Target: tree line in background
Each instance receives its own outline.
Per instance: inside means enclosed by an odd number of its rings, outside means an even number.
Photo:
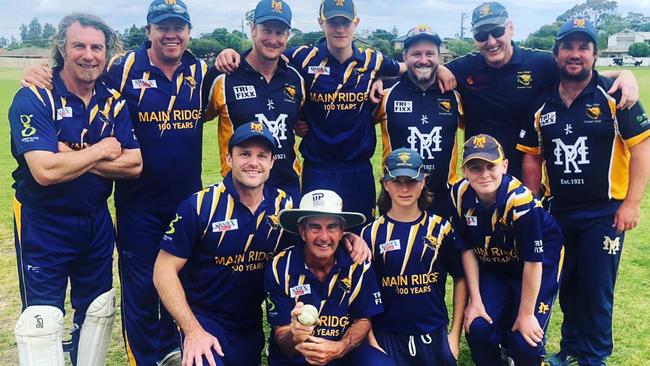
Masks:
[[[520,46],[546,50],[552,50],[556,34],[563,22],[575,15],[582,14],[591,20],[597,26],[599,49],[606,49],[608,36],[626,29],[639,32],[650,32],[650,18],[641,13],[631,12],[624,16],[619,14],[617,1],[599,0],[589,0],[574,6],[557,17],[553,23],[544,25],[528,36],[526,40],[518,42]],[[189,47],[196,56],[207,59],[213,59],[222,49],[231,48],[241,52],[252,47],[247,34],[239,30],[229,31],[225,28],[217,28],[209,33],[204,33],[190,40]],[[20,26],[20,42],[13,37],[9,39],[0,36],[0,48],[47,47],[49,38],[55,33],[55,27],[47,22],[42,26],[36,17],[28,24]],[[393,40],[399,36],[398,30],[394,27],[390,31],[383,29],[369,30],[365,29],[357,31],[357,36],[364,41],[361,46],[369,46],[400,60],[402,50],[395,50]],[[146,39],[146,28],[133,25],[119,33],[126,50],[138,48]],[[317,43],[324,35],[322,31],[304,32],[294,27],[287,47]],[[446,48],[455,56],[460,56],[475,50],[472,38],[457,39],[446,39]],[[631,45],[629,55],[636,57],[650,56],[650,44],[639,42]],[[245,15],[248,20],[252,19],[252,10]]]

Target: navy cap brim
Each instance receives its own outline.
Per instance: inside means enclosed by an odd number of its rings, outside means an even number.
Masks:
[[[420,171],[408,168],[397,168],[399,169],[387,170],[384,176],[384,180],[391,180],[395,179],[399,177],[406,177],[420,181],[424,180],[424,174]]]
[[[183,15],[172,13],[165,13],[160,15],[159,15],[149,20],[149,24],[158,24],[166,20],[174,18],[179,19],[190,25],[191,25],[191,21],[187,18],[182,16]]]
[[[485,19],[480,20],[472,25],[471,31],[473,32],[482,27],[488,25],[497,26],[501,26],[505,25],[508,21],[509,19],[507,15],[502,16],[485,18]]]
[[[429,41],[435,44],[439,47],[441,46],[441,40],[439,36],[427,34],[426,33],[422,33],[410,38],[404,42],[404,48],[408,48],[413,44],[416,42],[420,41],[425,40]]]
[[[323,19],[328,20],[337,17],[343,17],[352,21],[354,21],[354,16],[351,16],[348,11],[340,10],[337,10],[329,12],[329,14],[323,14]]]
[[[277,148],[274,140],[273,139],[261,134],[257,134],[253,135],[250,135],[246,137],[235,140],[231,140],[228,145],[230,148],[241,145],[246,142],[252,140],[257,139],[257,140],[268,144],[271,148],[271,150],[274,154],[278,152],[278,148]]]
[[[259,24],[264,23],[270,21],[278,21],[284,24],[288,27],[291,28],[291,24],[285,19],[279,16],[271,15],[266,15],[268,16],[263,16],[254,20],[255,24]]]
[[[563,34],[559,35],[556,37],[556,41],[560,41],[568,36],[572,34],[579,33],[581,33],[585,35],[591,40],[595,43],[597,43],[597,41],[594,36],[594,35],[584,29],[576,28],[572,29],[571,29]]]
[[[473,153],[475,154],[471,154],[464,158],[462,164],[463,166],[467,163],[472,160],[476,160],[476,159],[485,161],[494,164],[498,164],[502,162],[503,158],[500,156],[495,156],[491,154],[481,153]]]

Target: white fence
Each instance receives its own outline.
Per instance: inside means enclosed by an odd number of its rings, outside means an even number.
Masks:
[[[50,60],[46,58],[28,58],[6,57],[0,57],[0,68],[24,69],[28,66],[46,63]]]

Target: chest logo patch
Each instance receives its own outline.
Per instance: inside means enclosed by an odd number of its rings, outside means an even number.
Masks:
[[[65,107],[57,109],[57,120],[61,120],[64,118],[69,118],[73,117],[73,112],[71,107]]]
[[[553,111],[540,116],[540,127],[542,127],[556,123],[556,112]]]
[[[312,75],[330,75],[330,67],[324,66],[309,66],[308,69],[308,73]]]
[[[132,80],[132,85],[134,89],[138,90],[142,89],[157,88],[157,81],[155,80],[141,79],[136,79]]]
[[[449,100],[438,100],[438,105],[444,114],[450,113],[451,109],[451,101]]]
[[[602,112],[599,104],[587,104],[586,107],[586,113],[587,119],[585,122],[589,123],[592,122],[597,123],[601,121],[601,118]]]
[[[394,101],[394,112],[397,113],[412,113],[412,101]]]
[[[469,226],[478,226],[477,217],[475,216],[466,215],[465,217],[466,221],[466,224]]]
[[[245,85],[243,86],[237,86],[233,87],[233,90],[235,95],[235,99],[237,100],[252,99],[257,97],[255,87],[251,85]]]
[[[379,247],[380,251],[380,254],[383,254],[387,252],[399,250],[401,249],[401,244],[399,239],[395,239],[397,240],[392,240],[380,245]]]
[[[531,71],[521,71],[517,73],[517,88],[532,88],[532,85],[533,79]]]
[[[291,298],[295,298],[299,296],[308,295],[306,294],[311,294],[311,289],[309,284],[306,284],[302,285],[298,285],[290,288],[290,296]]]
[[[224,232],[228,231],[237,230],[238,228],[238,223],[237,219],[232,219],[234,220],[226,220],[212,223],[212,231],[215,232]]]

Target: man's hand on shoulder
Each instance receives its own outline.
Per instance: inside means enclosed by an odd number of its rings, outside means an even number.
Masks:
[[[223,49],[217,57],[215,61],[215,66],[217,70],[228,75],[232,73],[238,69],[240,65],[240,61],[241,57],[239,53],[232,49]]]
[[[41,88],[52,90],[53,87],[52,82],[52,70],[48,64],[41,64],[27,67],[23,72],[23,75],[20,82],[22,87],[28,88],[34,86]]]

